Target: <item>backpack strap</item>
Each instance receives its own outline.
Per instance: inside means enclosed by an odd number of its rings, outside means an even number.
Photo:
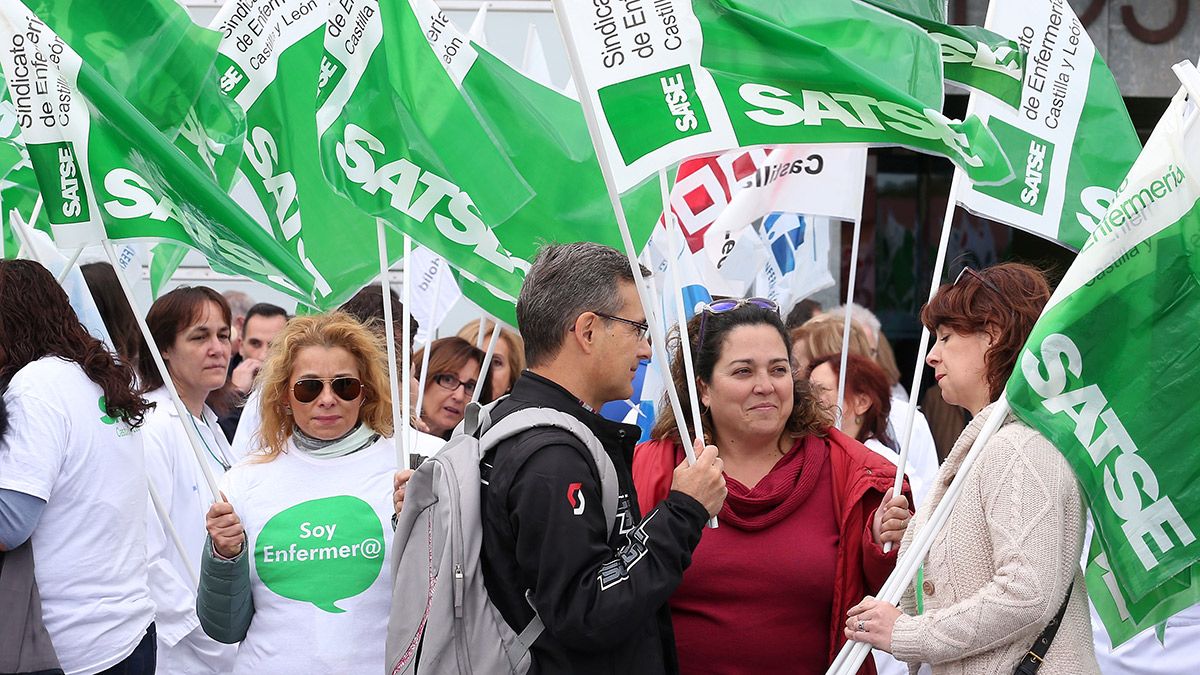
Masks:
[[[558,428],[569,432],[585,444],[600,475],[602,495],[602,504],[610,538],[615,528],[619,482],[615,467],[599,440],[585,424],[573,416],[558,410],[537,407],[519,410],[509,414],[493,425],[484,428],[479,447],[480,458],[502,441],[534,428]]]

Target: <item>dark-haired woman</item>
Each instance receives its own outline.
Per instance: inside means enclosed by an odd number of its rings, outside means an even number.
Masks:
[[[868,598],[852,609],[844,627],[846,636],[888,651],[908,664],[931,663],[933,673],[1012,673],[1060,610],[1064,614],[1039,670],[1044,675],[1100,673],[1094,653],[1087,597],[1080,565],[1085,519],[1079,486],[1065,458],[1041,434],[1009,415],[997,432],[984,444],[954,507],[924,561],[924,580],[919,589],[910,587],[900,608]],[[1046,280],[1035,268],[1008,262],[977,272],[966,270],[955,283],[944,285],[921,313],[922,322],[937,336],[928,358],[946,402],[965,408],[974,416],[938,472],[928,499],[904,535],[902,552],[927,523],[1003,391],[1019,353],[1050,294]]]
[[[158,519],[148,519],[151,558],[149,576],[152,594],[157,606],[158,668],[161,673],[225,673],[231,670],[237,649],[209,638],[200,627],[196,611],[196,587],[192,580],[198,572],[206,535],[205,518],[212,496],[188,437],[185,425],[194,431],[203,448],[209,469],[218,479],[235,461],[213,411],[205,402],[210,393],[224,386],[230,354],[231,311],[224,296],[209,287],[180,287],[157,298],[145,318],[188,416],[181,418],[149,353],[145,351],[138,360],[143,389],[155,408],[147,416],[142,435],[148,476],[188,554],[184,559],[161,530]]]
[[[4,396],[12,426],[0,445],[0,500],[16,518],[19,531],[3,543],[5,548],[33,539],[35,576],[41,596],[44,621],[64,672],[97,673],[113,668],[120,673],[154,673],[155,664],[154,604],[148,592],[145,527],[147,492],[140,428],[149,404],[134,392],[134,373],[128,365],[115,360],[100,341],[86,333],[53,276],[42,266],[26,260],[0,260],[0,383],[8,383]]]
[[[827,411],[813,395],[807,380],[793,377],[791,341],[772,301],[756,299],[714,301],[690,323],[698,393],[704,408],[701,431],[707,442],[720,448],[728,490],[718,529],[706,529],[670,605],[680,666],[682,673],[824,673],[844,640],[841,631],[846,610],[865,593],[879,587],[895,565],[896,553],[884,554],[882,543],[898,542],[909,516],[906,497],[890,497],[896,467],[833,427]],[[684,459],[678,423],[665,407],[650,441],[637,447],[632,468],[639,502],[645,512],[668,494],[673,469]],[[671,364],[675,388],[686,398],[687,380],[678,354]],[[860,672],[875,673],[869,661]]]
[[[854,353],[848,355],[844,402],[841,430],[893,463],[898,465],[900,441],[894,437],[894,426],[888,423],[892,416],[892,399],[889,378],[875,360]],[[841,368],[841,354],[833,354],[814,359],[809,379],[815,392],[829,410],[834,410],[837,404],[837,391]],[[938,466],[932,453],[910,451],[906,474],[912,489],[915,507],[919,507],[923,502]],[[913,422],[919,426],[913,431],[921,430],[924,421],[919,412]]]
[[[476,387],[482,387],[480,401],[487,403],[492,400],[491,376],[481,376],[480,371],[485,354],[462,338],[449,337],[436,340],[430,344],[429,373],[426,380],[420,416],[432,435],[448,439],[452,431],[463,419],[467,404],[471,401]],[[413,356],[418,378],[424,354],[423,348]]]

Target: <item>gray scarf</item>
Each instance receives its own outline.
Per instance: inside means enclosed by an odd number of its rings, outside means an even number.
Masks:
[[[361,450],[375,443],[381,436],[360,422],[351,430],[341,437],[331,440],[323,440],[314,438],[306,434],[297,427],[293,428],[293,442],[297,448],[306,454],[315,458],[322,459],[341,457]]]

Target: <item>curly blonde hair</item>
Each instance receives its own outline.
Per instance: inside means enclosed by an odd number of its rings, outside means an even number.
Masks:
[[[292,433],[294,424],[289,409],[289,392],[295,360],[300,350],[307,347],[343,348],[353,356],[359,368],[359,376],[364,386],[363,400],[358,420],[381,435],[390,437],[393,432],[390,389],[385,344],[382,337],[369,330],[347,313],[336,311],[324,314],[293,318],[274,340],[259,376],[261,388],[261,426],[258,438],[262,449],[256,461],[270,462],[283,452]]]

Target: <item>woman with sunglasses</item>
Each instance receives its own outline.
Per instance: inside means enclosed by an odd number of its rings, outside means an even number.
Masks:
[[[964,491],[923,562],[923,583],[910,587],[900,608],[868,598],[853,608],[844,624],[845,636],[887,651],[910,664],[930,663],[934,673],[1012,673],[1021,662],[1041,662],[1040,674],[1100,673],[1094,652],[1087,597],[1080,565],[1084,531],[1084,512],[1079,485],[1063,455],[1044,437],[1011,415],[984,445],[963,486]],[[1029,333],[1050,296],[1049,286],[1040,271],[1022,264],[1008,263],[960,275],[955,283],[943,285],[921,312],[921,320],[937,339],[927,358],[946,402],[965,408],[974,416],[941,467],[928,498],[902,540],[902,552],[927,523],[1003,391]],[[1035,657],[1028,654],[1046,636],[1050,646]],[[1043,632],[1054,618],[1058,633]]]
[[[420,413],[421,420],[427,425],[430,434],[448,439],[454,429],[464,417],[467,404],[471,401],[477,387],[482,387],[480,402],[489,403],[492,399],[491,376],[481,376],[480,370],[485,353],[460,337],[449,337],[432,341],[429,347],[428,373],[425,382]],[[413,360],[417,376],[421,377],[425,354],[423,349],[414,354]]]
[[[233,673],[372,672],[384,669],[384,642],[392,589],[386,565],[390,554],[393,481],[396,469],[386,358],[382,339],[345,313],[294,318],[275,339],[261,373],[262,450],[242,460],[222,478],[223,500],[212,505],[206,517],[210,540],[203,550],[198,612],[205,632],[222,643],[240,642]]]
[[[228,673],[236,651],[234,647],[216,642],[202,632],[196,614],[195,580],[206,535],[204,519],[212,497],[204,474],[195,457],[186,426],[192,429],[202,444],[209,469],[219,478],[233,464],[233,457],[213,410],[205,404],[208,395],[224,386],[230,354],[231,310],[225,298],[210,287],[180,287],[157,298],[145,319],[189,417],[181,418],[165,387],[164,380],[144,342],[137,363],[145,398],[156,406],[147,416],[142,432],[147,475],[188,555],[184,558],[170,542],[158,517],[147,517],[150,560],[149,577],[152,596],[157,606],[157,668],[164,673]]]
[[[890,496],[896,466],[833,427],[830,413],[813,395],[807,380],[794,378],[790,340],[774,303],[763,298],[711,302],[690,322],[691,348],[702,411],[702,436],[721,449],[728,494],[716,529],[706,529],[670,605],[681,673],[823,673],[845,640],[841,632],[846,610],[864,594],[879,587],[894,567],[896,553],[884,554],[882,544],[898,542],[909,517],[907,498]],[[638,446],[633,463],[636,492],[644,510],[666,497],[674,467],[684,459],[678,422],[664,405],[651,440]],[[673,383],[682,399],[688,396],[688,385],[677,345],[671,367]],[[870,661],[861,672],[875,673]]]

